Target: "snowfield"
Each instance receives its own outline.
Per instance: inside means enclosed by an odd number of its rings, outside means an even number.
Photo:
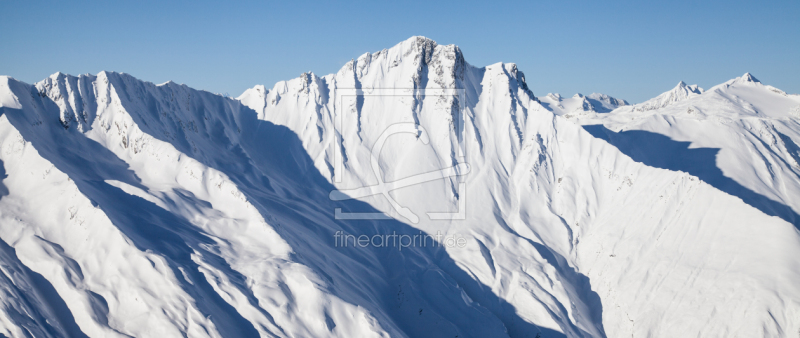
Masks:
[[[169,82],[157,85],[120,73],[73,76],[57,73],[33,86],[5,76],[0,79],[0,336],[19,337],[797,337],[800,330],[800,97],[763,84],[748,74],[706,90],[683,83],[645,103],[634,104],[602,94],[536,97],[528,88],[524,74],[514,64],[500,63],[478,68],[467,63],[459,47],[413,37],[389,49],[359,56],[331,75],[308,74],[267,87],[256,86],[234,99]]]

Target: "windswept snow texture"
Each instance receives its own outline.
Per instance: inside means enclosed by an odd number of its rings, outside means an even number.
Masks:
[[[458,47],[415,36],[391,48],[357,57],[333,75],[307,73],[269,88],[257,85],[235,100],[169,82],[158,86],[121,73],[73,76],[58,73],[32,86],[4,76],[0,82],[0,335],[11,337],[493,337],[796,336],[800,333],[800,217],[800,98],[761,83],[748,74],[705,91],[683,84],[645,104],[634,105],[600,94],[563,99],[557,93],[535,98],[517,65],[500,63],[481,68],[469,66]],[[357,236],[430,234],[463,241],[464,245],[340,246],[339,233]],[[382,219],[337,219],[336,215],[366,215]]]

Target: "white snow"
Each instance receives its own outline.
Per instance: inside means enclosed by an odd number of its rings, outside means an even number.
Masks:
[[[414,36],[390,49],[360,55],[334,74],[318,76],[310,72],[270,87],[255,86],[235,100],[170,82],[157,85],[111,71],[75,77],[58,73],[32,86],[0,76],[0,158],[4,172],[0,196],[0,333],[6,336],[276,337],[457,337],[790,336],[800,333],[800,240],[798,236],[800,179],[800,98],[762,84],[749,74],[706,90],[685,84],[637,106],[599,93],[565,99],[556,93],[535,97],[515,64],[499,63],[480,68],[469,65],[458,47]],[[463,240],[464,246],[340,247],[335,236],[341,233],[356,235],[428,234]],[[392,192],[345,201],[331,199],[333,192],[365,188]],[[396,219],[335,220],[337,208],[344,214],[386,214]],[[379,154],[372,147],[385,140]],[[385,130],[404,130],[387,137]]]

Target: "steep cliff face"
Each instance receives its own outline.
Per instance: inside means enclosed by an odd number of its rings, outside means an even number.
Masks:
[[[694,97],[646,112],[618,108],[608,113],[595,110],[572,120],[562,117],[529,91],[524,74],[513,64],[500,63],[481,68],[468,65],[458,47],[415,36],[390,49],[358,57],[336,73],[320,77],[310,72],[268,88],[257,85],[235,100],[169,82],[158,86],[117,72],[74,77],[58,73],[33,86],[0,76],[0,158],[3,170],[0,200],[0,333],[7,336],[136,336],[249,337],[253,336],[542,337],[790,335],[798,331],[800,249],[793,197],[800,189],[790,183],[799,157],[796,118],[777,110],[798,105],[796,97],[742,79],[721,85],[698,96],[740,100],[720,111],[713,98],[698,104]],[[760,187],[735,175],[732,180],[768,199],[727,190],[714,180],[715,154],[673,144],[668,136],[623,141],[613,132],[642,121],[679,121],[687,105],[711,119],[730,118],[730,125],[756,123],[749,118],[758,113],[782,121],[770,134],[751,133],[753,143],[775,134],[775,142],[747,149],[763,155],[773,179]],[[702,165],[687,168],[657,161],[661,153],[682,157],[685,149]],[[626,102],[594,94],[583,99],[609,110]],[[752,157],[734,157],[735,161],[749,163]],[[657,122],[637,124],[644,130]]]

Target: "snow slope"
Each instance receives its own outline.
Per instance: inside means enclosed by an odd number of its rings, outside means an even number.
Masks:
[[[6,336],[267,337],[325,336],[460,337],[787,336],[800,332],[799,239],[792,198],[797,192],[797,143],[797,117],[789,117],[798,99],[756,82],[738,79],[662,108],[641,112],[617,107],[626,102],[599,95],[580,98],[592,104],[592,113],[565,119],[546,98],[534,98],[516,65],[500,63],[481,68],[469,66],[458,47],[415,36],[387,50],[361,55],[336,73],[320,77],[310,72],[268,88],[258,85],[235,100],[171,83],[156,85],[123,74],[106,72],[75,77],[58,73],[32,86],[0,76],[0,158],[5,177],[0,188],[0,333]],[[752,166],[728,177],[715,172],[708,151],[685,147],[674,127],[662,127],[663,141],[650,148],[629,149],[613,135],[636,122],[641,131],[681,120],[690,105],[708,125],[686,124],[685,135],[714,141],[713,132],[734,143],[737,123],[770,123],[766,133],[784,142],[756,144],[763,134],[744,134],[753,146],[744,151],[730,144],[719,145],[719,158],[728,149],[730,162]],[[465,245],[341,247],[334,236],[338,235],[435,234],[464,241]],[[666,151],[698,152],[699,170],[656,161]],[[729,189],[710,178],[727,177],[762,199]],[[381,219],[341,219],[340,215],[371,215]],[[734,167],[717,162],[723,172]]]
[[[787,94],[776,88],[762,84],[749,73],[714,87],[704,93],[686,96],[661,107],[643,112],[636,105],[631,109],[621,108],[605,116],[580,120],[594,135],[608,140],[639,161],[652,166],[689,172],[721,190],[737,197],[767,214],[779,217],[796,226],[800,226],[800,149],[800,113],[800,96]],[[653,102],[665,97],[674,97],[677,88],[647,102]]]

